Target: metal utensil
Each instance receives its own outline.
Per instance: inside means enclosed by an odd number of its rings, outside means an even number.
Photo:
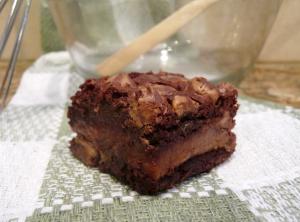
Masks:
[[[0,58],[1,58],[12,29],[15,24],[16,19],[21,10],[23,12],[21,16],[21,22],[17,32],[16,38],[13,49],[11,55],[8,67],[4,75],[3,81],[0,84],[0,112],[3,110],[6,104],[7,100],[8,93],[11,85],[20,48],[24,33],[28,19],[29,15],[30,8],[32,0],[14,0],[3,32],[0,37]],[[8,0],[0,0],[0,14],[3,10],[5,6],[9,7],[7,5]]]

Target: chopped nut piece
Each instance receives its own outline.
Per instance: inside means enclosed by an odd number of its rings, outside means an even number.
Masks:
[[[172,103],[173,107],[175,111],[178,116],[182,116],[191,112],[195,112],[199,106],[196,102],[192,101],[189,97],[184,96],[180,96],[176,95],[173,100]]]
[[[213,101],[214,103],[218,100],[219,96],[219,95],[218,91],[214,88],[210,87],[207,82],[207,81],[202,78],[197,77],[197,78],[192,79],[192,86],[195,91],[199,94],[202,95],[206,95],[210,97]]]

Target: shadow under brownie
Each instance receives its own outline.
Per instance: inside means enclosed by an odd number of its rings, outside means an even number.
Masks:
[[[68,115],[72,129],[78,134],[71,142],[70,149],[74,155],[88,166],[99,167],[102,172],[108,173],[127,184],[142,194],[154,194],[169,188],[189,177],[207,171],[226,160],[234,152],[236,137],[231,131],[235,124],[234,119],[237,109],[237,90],[228,84],[212,85],[203,78],[198,77],[190,80],[181,75],[161,72],[156,74],[152,73],[125,73],[112,77],[86,81],[72,98],[72,104],[69,108]]]

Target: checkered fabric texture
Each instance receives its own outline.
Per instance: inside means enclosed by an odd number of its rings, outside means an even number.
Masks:
[[[70,97],[77,89],[84,80],[74,72],[69,56],[66,52],[46,54],[25,72],[17,93],[9,105],[0,116],[0,221],[150,221],[290,221],[300,221],[300,111],[290,107],[283,107],[243,97],[239,99],[240,107],[236,120],[237,148],[230,160],[208,173],[197,176],[157,196],[142,196],[108,175],[87,167],[72,156],[68,148],[69,141],[74,135],[67,124],[66,111]]]

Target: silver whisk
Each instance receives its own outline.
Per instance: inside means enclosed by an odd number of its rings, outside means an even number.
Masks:
[[[18,15],[21,9],[23,10],[20,26],[18,29],[16,38],[12,52],[7,70],[5,74],[0,73],[2,75],[4,75],[3,81],[0,84],[0,112],[3,110],[6,104],[7,100],[8,93],[11,85],[20,48],[26,25],[28,20],[31,3],[32,0],[13,0],[13,4],[12,4],[9,16],[8,16],[4,30],[0,37],[0,58],[1,58],[12,29],[15,23],[17,15]],[[0,0],[0,13],[2,12],[5,6],[9,7],[7,4],[8,0]]]

